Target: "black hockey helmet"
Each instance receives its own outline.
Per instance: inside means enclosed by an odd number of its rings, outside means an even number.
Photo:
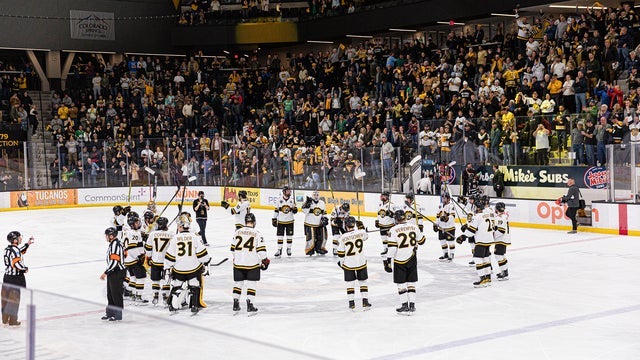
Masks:
[[[463,197],[465,196],[460,195],[459,197],[458,195],[458,203],[463,204],[461,205],[466,205],[467,203],[467,198]]]
[[[411,191],[409,194],[408,192],[405,196],[406,199],[410,199],[412,201],[414,200],[415,196]]]
[[[346,202],[341,205],[341,209],[345,212],[349,212],[350,210],[350,204],[347,202]]]
[[[477,197],[475,200],[474,204],[476,208],[476,212],[482,212],[487,205],[488,203],[485,199],[485,197]]]
[[[287,185],[284,185],[282,189],[282,193],[286,196],[290,196],[291,192],[291,188]]]
[[[133,211],[131,211],[127,213],[127,219],[129,219],[133,217],[135,217],[139,219],[140,217],[140,216],[137,212]]]
[[[356,220],[353,216],[349,216],[344,220],[344,224],[346,228],[355,228],[356,224]]]
[[[394,218],[396,222],[397,223],[404,222],[406,219],[406,215],[404,211],[402,210],[396,210],[394,214]]]
[[[388,199],[390,196],[390,192],[388,191],[383,191],[381,194],[381,196],[386,196]]]
[[[495,209],[496,211],[502,213],[505,211],[506,206],[504,202],[498,202],[497,204],[496,202]]]
[[[140,219],[137,213],[133,212],[134,215],[130,216],[128,216],[127,223],[130,227],[136,230],[139,228],[139,223]],[[138,226],[136,228],[135,226],[138,222]]]
[[[248,195],[246,190],[240,190],[238,193],[238,197],[241,199],[246,199]]]
[[[13,243],[13,241],[18,240],[18,239],[21,235],[22,234],[18,231],[12,231],[8,233],[7,237],[7,241],[11,243]]]
[[[255,226],[256,222],[256,218],[254,214],[252,213],[247,213],[245,216],[245,223],[253,223]]]
[[[117,206],[114,206],[112,210],[113,210],[114,215],[118,216],[119,215],[124,211],[123,207],[119,205],[115,205]]]
[[[145,220],[149,221],[153,219],[155,215],[154,214],[154,213],[148,210],[144,212],[143,217]]]
[[[158,229],[163,230],[167,230],[168,228],[168,219],[165,217],[159,217],[156,221],[156,223],[158,227]]]
[[[105,230],[105,235],[109,235],[115,237],[117,237],[118,232],[116,228],[114,227],[110,227]]]

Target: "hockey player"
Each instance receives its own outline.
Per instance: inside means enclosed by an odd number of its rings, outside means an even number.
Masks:
[[[258,310],[253,304],[256,293],[256,283],[260,280],[261,270],[267,270],[270,261],[267,257],[265,244],[261,232],[255,229],[256,221],[254,214],[250,213],[246,215],[245,221],[246,227],[241,228],[236,230],[230,249],[233,254],[233,268],[235,286],[233,288],[233,311],[235,316],[241,309],[239,301],[242,294],[242,289],[246,284],[246,293],[247,315],[252,316],[256,314]]]
[[[390,198],[390,194],[387,190],[380,195],[380,202],[378,208],[378,214],[377,218],[375,222],[375,226],[380,229],[380,233],[383,246],[383,251],[381,255],[386,255],[388,251],[388,233],[390,228],[394,226],[394,213],[397,209],[395,205],[391,203]]]
[[[462,242],[467,237],[473,236],[475,239],[474,258],[476,270],[479,276],[479,280],[473,283],[474,287],[485,287],[491,285],[491,269],[490,246],[494,243],[495,220],[493,212],[488,206],[488,198],[484,196],[475,200],[476,212],[462,235]]]
[[[141,305],[147,304],[148,300],[142,298],[145,283],[146,273],[145,269],[143,265],[145,253],[141,230],[141,222],[137,212],[129,212],[127,222],[130,229],[125,229],[123,236],[123,245],[125,252],[124,264],[129,274],[129,288],[132,294],[131,299]]]
[[[284,186],[282,190],[282,195],[276,204],[272,221],[272,225],[277,228],[277,239],[278,249],[274,256],[279,258],[282,254],[282,250],[284,242],[284,237],[286,233],[287,248],[286,251],[288,256],[291,256],[292,252],[291,250],[292,246],[294,231],[294,216],[298,211],[295,201],[291,196],[291,190],[288,186]]]
[[[326,249],[324,247],[326,240],[326,225],[328,224],[328,220],[326,217],[325,203],[320,198],[319,191],[313,191],[312,197],[308,197],[302,207],[303,212],[306,213],[304,225],[306,240],[306,247],[305,254],[310,256],[316,253],[323,255],[327,253]]]
[[[365,311],[370,309],[371,305],[368,301],[368,289],[366,282],[368,278],[366,258],[364,254],[364,242],[368,239],[368,235],[366,231],[362,229],[356,229],[356,221],[354,217],[348,215],[344,220],[345,233],[339,238],[338,253],[339,258],[338,265],[344,270],[344,278],[347,283],[347,287],[348,305],[351,310],[355,310],[355,303],[354,296],[356,279],[360,287],[360,292],[362,300],[362,307]]]
[[[115,227],[118,232],[119,239],[122,239],[122,232],[125,225],[127,221],[127,215],[130,211],[132,207],[128,206],[124,207],[119,205],[115,205],[112,210],[115,215],[111,221],[111,225]]]
[[[443,253],[439,260],[452,262],[455,254],[455,209],[449,194],[445,192],[442,196],[442,202],[439,206],[437,215],[436,216],[436,224],[434,224],[433,229],[438,235]]]
[[[210,260],[210,257],[205,246],[197,236],[190,231],[191,225],[190,219],[186,215],[180,214],[177,220],[178,233],[174,235],[165,254],[163,267],[165,271],[165,276],[168,275],[172,278],[171,290],[169,298],[169,311],[174,312],[181,308],[183,286],[186,282],[189,290],[190,300],[189,306],[192,313],[196,313],[202,308],[206,306],[202,299],[202,288],[201,288],[203,272],[206,273],[206,268]]]
[[[153,295],[152,304],[157,306],[160,290],[162,290],[162,299],[166,304],[170,287],[168,282],[162,284],[164,277],[164,270],[163,265],[166,252],[171,239],[173,235],[168,230],[168,219],[165,217],[159,217],[156,221],[157,229],[150,232],[146,241],[145,246],[147,261],[150,267],[150,276],[152,283],[152,287]]]
[[[509,214],[505,210],[505,205],[502,201],[495,204],[495,222],[494,241],[495,247],[494,254],[499,265],[500,273],[496,276],[499,281],[508,280],[509,276],[507,265],[507,260],[505,256],[507,248],[511,243],[509,223]]]
[[[235,224],[236,230],[245,226],[245,217],[247,213],[250,213],[250,203],[247,196],[247,191],[241,189],[238,193],[239,202],[234,206],[230,210],[232,215],[235,215]],[[230,209],[230,204],[225,200],[221,201],[221,206],[226,209]]]
[[[405,212],[406,222],[415,222],[419,227],[421,232],[424,232],[423,218],[424,209],[415,202],[415,197],[413,193],[407,193],[405,196],[405,201],[401,208]]]
[[[415,223],[406,221],[405,211],[397,210],[394,214],[396,225],[389,230],[389,251],[387,259],[383,261],[385,271],[394,273],[394,281],[397,285],[399,294],[402,298],[407,294],[407,301],[403,301],[401,307],[396,309],[397,313],[401,315],[412,315],[415,311],[415,303],[416,291],[415,284],[418,280],[416,251],[418,246],[425,244],[425,238],[419,228]],[[393,260],[393,269],[390,265]]]
[[[475,201],[476,197],[471,197],[465,198],[461,196],[458,198],[458,202],[463,205],[464,212],[466,213],[467,219],[466,223],[461,226],[461,232],[464,233],[468,225],[471,221],[475,212]],[[465,239],[469,242],[472,257],[475,246],[475,238],[472,236]],[[464,242],[465,238],[457,237],[456,242],[461,245]],[[475,267],[475,263],[472,259],[468,264],[473,267]]]
[[[339,243],[340,235],[345,233],[346,231],[344,220],[350,217],[350,205],[347,201],[339,207],[335,207],[331,213],[331,222],[333,250],[333,255],[338,257],[338,247]]]
[[[145,241],[146,241],[149,233],[152,229],[155,218],[155,214],[149,210],[145,210],[144,214],[143,212],[143,217],[144,221],[141,225],[141,230],[144,242]]]

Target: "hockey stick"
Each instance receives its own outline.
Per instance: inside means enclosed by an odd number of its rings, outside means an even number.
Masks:
[[[151,196],[151,200],[155,202],[155,200],[157,193],[157,176],[155,175],[156,171],[151,168],[147,166],[145,166],[144,169],[146,172],[152,176],[154,176],[154,183],[150,196]],[[151,183],[150,186],[151,188]]]
[[[181,201],[179,205],[178,206],[178,213],[169,224],[168,227],[172,225],[174,221],[175,222],[182,212],[185,197],[186,193],[186,183],[182,188],[183,191]],[[187,179],[187,184],[197,179],[195,176],[192,176]]]
[[[356,203],[358,215],[358,221],[360,221],[360,208],[359,197],[359,193],[360,192],[356,191],[356,197],[357,203]]]
[[[210,263],[209,266],[219,266],[229,260],[229,258],[227,257],[223,259],[217,263]]]
[[[128,195],[127,200],[128,198],[128,205],[130,208],[131,204],[131,197],[132,185],[132,181],[130,178],[129,184]]]

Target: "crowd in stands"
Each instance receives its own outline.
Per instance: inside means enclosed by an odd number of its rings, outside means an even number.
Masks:
[[[53,97],[54,118],[49,125],[60,152],[59,167],[71,182],[81,172],[101,178],[106,170],[114,180],[124,184],[135,168],[142,180],[144,165],[163,170],[161,181],[175,184],[195,172],[210,183],[228,176],[241,185],[269,185],[292,178],[299,186],[319,187],[329,172],[334,188],[354,186],[354,174],[364,169],[372,178],[393,177],[396,169],[417,153],[436,162],[447,162],[465,152],[466,162],[504,164],[549,164],[550,149],[555,159],[575,152],[574,164],[605,164],[604,145],[638,140],[638,91],[637,17],[627,4],[619,9],[590,9],[580,15],[517,17],[517,31],[505,33],[500,28],[492,39],[487,38],[481,26],[465,33],[450,32],[443,47],[436,46],[431,39],[389,47],[377,40],[335,48],[331,51],[300,53],[284,60],[276,54],[232,57],[223,59],[193,56],[185,58],[130,57],[118,64],[103,63],[96,56],[77,66],[65,92]],[[113,145],[104,152],[103,138]],[[623,76],[628,86],[616,80]],[[61,175],[52,170],[52,178]]]

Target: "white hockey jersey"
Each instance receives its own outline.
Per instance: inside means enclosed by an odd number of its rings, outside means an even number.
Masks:
[[[417,219],[418,225],[423,225],[423,221],[424,217],[420,214],[424,214],[424,209],[416,203],[413,203],[409,205],[405,202],[404,202],[401,207],[405,214],[407,222],[411,222],[415,224]]]
[[[400,208],[394,204],[390,201],[385,202],[380,202],[378,206],[378,213],[377,220],[380,228],[384,228],[388,229],[395,225],[394,212]]]
[[[304,224],[308,226],[315,227],[321,226],[321,220],[322,216],[326,215],[325,204],[323,200],[316,201],[312,200],[309,208],[303,208],[303,212],[306,214]]]
[[[186,231],[174,235],[170,242],[165,255],[163,267],[167,269],[173,268],[173,271],[179,274],[192,274],[200,271],[204,264],[210,261],[210,256],[207,251],[206,247],[202,243],[195,234]]]
[[[233,254],[233,264],[234,268],[243,269],[254,269],[261,266],[261,261],[266,258],[266,246],[261,232],[254,228],[248,227],[242,227],[244,228],[237,229],[232,240],[230,249]]]
[[[499,243],[505,245],[511,245],[510,233],[509,218],[509,214],[505,212],[506,213],[496,214],[495,217],[495,224],[497,228],[494,232],[493,237],[494,235],[494,241],[497,245]]]
[[[235,215],[235,222],[236,226],[245,226],[245,218],[246,214],[250,212],[250,202],[247,200],[242,200],[235,205],[235,206],[230,208],[231,214]]]
[[[277,219],[278,223],[283,224],[289,224],[294,222],[294,215],[293,210],[296,206],[295,201],[291,195],[288,199],[282,196],[278,200],[275,207],[273,218]]]
[[[341,235],[338,247],[338,255],[340,258],[341,267],[346,270],[359,270],[365,268],[367,264],[367,261],[364,252],[364,243],[368,238],[367,231],[356,229]]]
[[[414,223],[405,222],[401,224],[396,225],[389,230],[389,240],[388,242],[389,252],[387,256],[394,259],[394,263],[402,264],[406,263],[414,256],[414,252],[418,245],[423,245],[425,242],[425,238],[418,226]]]
[[[123,246],[125,254],[124,262],[125,266],[131,266],[135,264],[140,256],[145,254],[145,251],[141,231],[137,230],[128,229],[128,230],[123,231]]]
[[[467,228],[464,233],[467,237],[473,236],[476,244],[479,244],[488,246],[494,243],[494,230],[495,220],[493,210],[486,208],[480,213],[474,214],[472,220],[468,224]]]
[[[149,259],[149,265],[162,266],[164,262],[165,255],[169,244],[174,234],[168,231],[162,230],[156,230],[150,232],[146,241],[145,246],[146,255]]]
[[[112,226],[116,228],[118,232],[118,237],[120,240],[124,240],[123,235],[124,226],[126,225],[127,220],[126,215],[120,215],[112,217],[109,227],[110,226]]]
[[[350,216],[350,211],[344,211],[341,206],[336,206],[331,213],[330,218],[331,216],[331,225],[335,227],[337,227],[341,229],[346,230],[344,226],[344,220],[348,217]]]
[[[436,223],[441,229],[448,230],[455,229],[455,210],[454,205],[451,201],[447,204],[441,203],[438,208],[437,218]],[[441,218],[445,218],[447,220],[442,222]]]

